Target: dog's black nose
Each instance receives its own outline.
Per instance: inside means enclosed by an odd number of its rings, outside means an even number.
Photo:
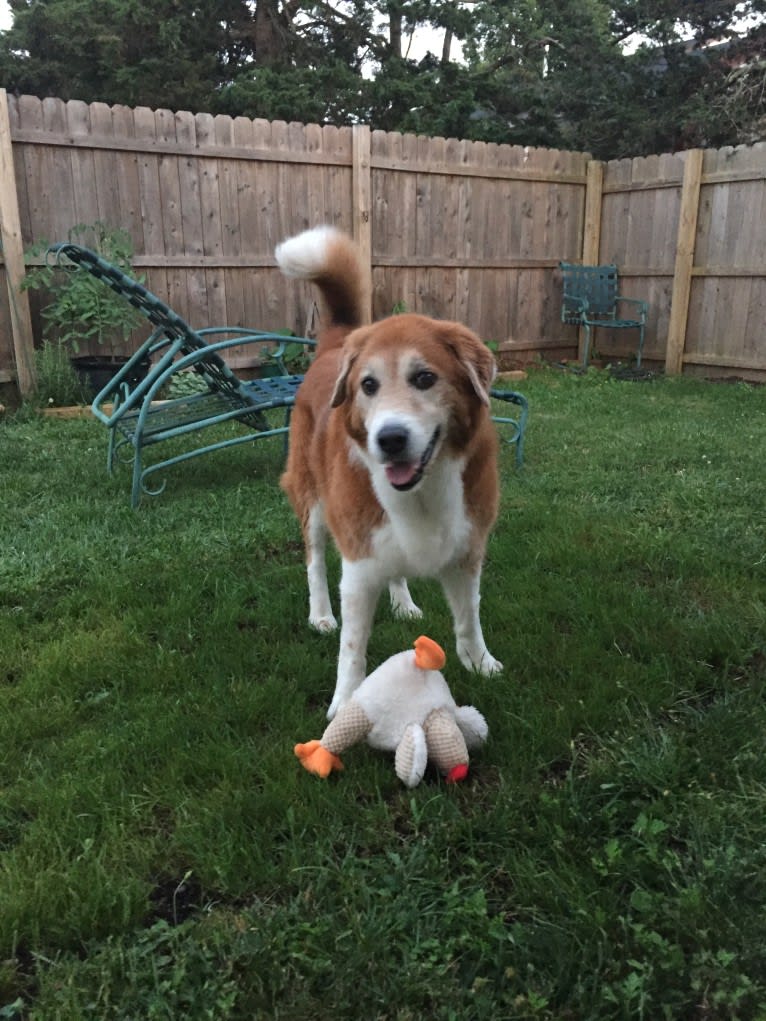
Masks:
[[[389,457],[395,457],[402,454],[406,449],[409,438],[409,432],[406,427],[396,424],[389,424],[381,427],[377,435],[377,442],[382,452]]]

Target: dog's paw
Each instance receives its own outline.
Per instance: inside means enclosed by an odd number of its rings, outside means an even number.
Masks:
[[[397,619],[419,619],[423,617],[423,612],[412,600],[406,580],[401,579],[389,582],[389,593],[392,612]]]
[[[494,658],[488,653],[486,653],[481,662],[478,668],[480,673],[484,676],[491,676],[502,672],[504,668],[502,663]]]
[[[334,632],[338,627],[338,623],[333,614],[321,616],[309,616],[309,624],[313,629],[322,634],[328,634]]]
[[[497,660],[486,650],[479,654],[473,655],[467,650],[463,649],[458,649],[458,656],[461,662],[466,669],[477,672],[486,677],[492,676],[503,671],[503,664]]]
[[[413,602],[405,603],[392,600],[391,604],[393,613],[396,618],[402,620],[412,620],[421,619],[424,615],[422,610]]]

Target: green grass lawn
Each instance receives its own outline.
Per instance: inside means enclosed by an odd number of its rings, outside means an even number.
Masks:
[[[282,445],[274,440],[204,458],[170,471],[166,493],[130,511],[127,474],[105,477],[105,430],[92,421],[9,420],[0,431],[0,1018],[34,1021],[324,1019],[751,1019],[766,1017],[766,389],[688,380],[618,382],[595,370],[583,377],[540,369],[521,386],[531,405],[525,468],[517,473],[510,450],[503,451],[501,515],[489,546],[482,605],[487,644],[507,668],[499,680],[470,676],[453,656],[449,614],[437,585],[416,581],[411,589],[427,615],[421,626],[394,621],[382,603],[369,650],[371,666],[410,644],[422,629],[445,645],[453,692],[485,713],[491,732],[465,783],[451,788],[432,775],[412,792],[397,782],[391,759],[360,744],[344,756],[346,771],[323,782],[304,772],[291,752],[294,742],[320,736],[334,680],[337,639],[310,632],[300,534],[278,485]]]

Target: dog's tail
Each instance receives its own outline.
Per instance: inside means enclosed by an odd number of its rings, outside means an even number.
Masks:
[[[285,276],[313,281],[318,287],[325,301],[329,315],[329,325],[349,329],[361,325],[365,318],[364,304],[368,271],[363,264],[359,250],[350,237],[332,226],[320,226],[288,239],[277,246],[274,257]]]

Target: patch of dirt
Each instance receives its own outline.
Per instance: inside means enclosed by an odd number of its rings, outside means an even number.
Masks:
[[[157,921],[162,920],[173,926],[179,925],[197,913],[210,899],[197,879],[192,875],[188,874],[182,877],[163,877],[157,880],[156,884],[149,897],[150,909],[143,923],[148,926]]]

